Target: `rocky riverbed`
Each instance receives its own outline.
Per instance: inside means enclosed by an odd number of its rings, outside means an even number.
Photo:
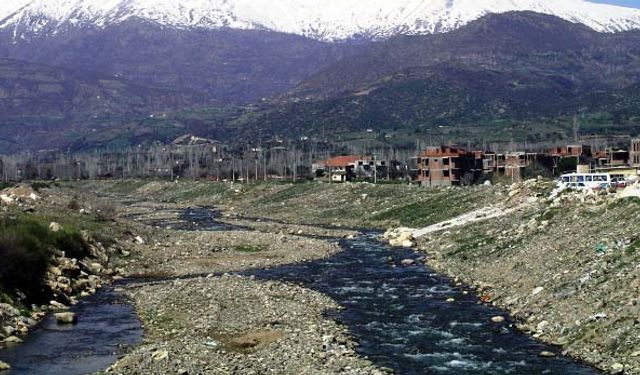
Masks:
[[[318,293],[286,283],[258,281],[245,277],[227,275],[219,277],[199,277],[194,279],[169,281],[158,284],[126,287],[126,292],[135,303],[146,330],[145,343],[133,352],[123,357],[105,373],[120,374],[355,374],[384,374],[368,361],[357,356],[354,350],[356,345],[343,327],[325,317],[324,312],[338,307],[332,300]]]

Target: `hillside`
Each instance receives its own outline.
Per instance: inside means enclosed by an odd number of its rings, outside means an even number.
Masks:
[[[142,85],[163,87],[175,90],[187,90],[206,98],[229,103],[256,101],[264,97],[285,92],[313,73],[345,56],[346,46],[329,44],[293,35],[272,32],[251,30],[238,30],[174,29],[135,19],[105,28],[66,28],[52,36],[31,38],[15,44],[12,31],[0,29],[0,56],[77,70],[88,73],[121,78]]]
[[[42,149],[64,147],[73,139],[105,127],[110,127],[153,114],[158,111],[180,108],[201,100],[193,95],[182,92],[166,90],[132,84],[117,78],[88,77],[73,71],[8,59],[0,59],[0,129],[0,147],[3,153],[17,151],[23,148],[33,148]]]
[[[387,131],[439,131],[440,127],[461,128],[472,126],[481,128],[472,136],[483,135],[483,128],[515,123],[527,123],[531,134],[537,132],[534,125],[580,116],[588,128],[592,122],[604,125],[622,125],[621,132],[635,129],[637,88],[635,84],[640,78],[640,33],[599,34],[586,27],[536,13],[511,13],[489,16],[451,33],[431,36],[398,37],[372,46],[357,56],[334,64],[301,83],[289,94],[278,98],[273,107],[265,110],[247,123],[250,128],[265,127],[275,132],[292,129],[312,133],[321,130],[343,132],[357,131],[369,128]],[[547,137],[555,137],[560,129],[546,126]],[[615,117],[617,123],[606,122]]]

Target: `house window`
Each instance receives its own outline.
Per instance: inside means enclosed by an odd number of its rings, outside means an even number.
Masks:
[[[444,170],[443,172],[443,176],[445,177],[449,177],[450,175],[450,171],[448,170]]]
[[[450,159],[448,158],[444,158],[443,161],[443,163],[445,166],[450,164]]]

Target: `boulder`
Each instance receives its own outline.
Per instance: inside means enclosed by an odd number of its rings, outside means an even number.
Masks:
[[[56,222],[51,222],[49,226],[49,230],[52,232],[59,232],[62,228],[60,224]]]
[[[5,371],[7,371],[11,369],[11,366],[8,364],[2,361],[0,361],[0,372]]]
[[[8,195],[3,194],[1,195],[0,196],[0,203],[4,204],[5,205],[11,205],[14,203],[14,199],[8,196]]]
[[[58,324],[73,324],[77,323],[77,315],[74,313],[70,312],[67,312],[63,313],[59,313],[55,314],[55,317]]]

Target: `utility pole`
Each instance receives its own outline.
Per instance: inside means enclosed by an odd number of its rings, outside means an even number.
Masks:
[[[377,184],[377,166],[376,157],[374,153],[373,155],[373,159],[374,177],[374,184]]]

